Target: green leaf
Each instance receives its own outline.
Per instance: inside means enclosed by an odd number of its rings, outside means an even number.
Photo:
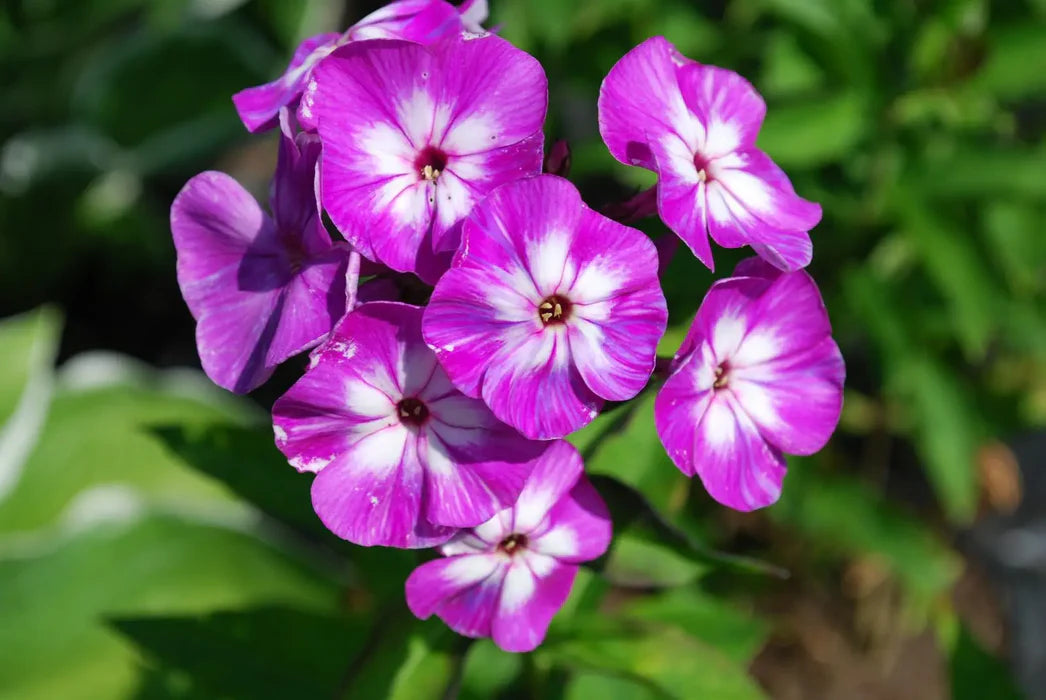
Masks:
[[[992,279],[986,273],[982,259],[972,241],[964,237],[963,227],[933,213],[912,198],[905,198],[900,203],[905,235],[913,242],[931,279],[948,302],[952,321],[967,356],[973,359],[981,359],[996,324],[996,315],[1000,294]]]
[[[759,85],[766,94],[781,97],[793,96],[810,93],[823,85],[825,77],[824,72],[810,56],[803,51],[794,34],[776,30],[770,37],[767,43],[763,71]]]
[[[989,244],[989,249],[1012,292],[1027,297],[1046,291],[1046,236],[1042,235],[1040,227],[1042,215],[1037,208],[1012,202],[992,202],[984,209],[984,232]]]
[[[1017,687],[1013,674],[1003,661],[991,655],[979,644],[966,627],[960,624],[956,640],[952,646],[949,662],[953,700],[1021,700],[1024,696]]]
[[[665,697],[662,693],[640,682],[615,676],[585,671],[573,673],[564,691],[564,700],[590,700],[595,697],[604,700],[658,700]]]
[[[51,400],[53,380],[53,363],[57,352],[61,319],[55,310],[45,307],[36,311],[0,321],[0,505],[8,497],[19,477],[26,459],[36,444]]]
[[[1041,69],[1046,63],[1046,43],[1041,25],[1030,23],[993,28],[985,61],[970,83],[972,88],[988,92],[1000,98],[1009,99],[1046,94],[1046,73]]]
[[[891,391],[910,407],[917,450],[924,464],[932,485],[948,517],[955,522],[968,522],[975,514],[977,485],[974,460],[981,429],[975,406],[960,383],[950,371],[928,355],[917,354],[907,358],[895,368],[890,380]]]
[[[594,475],[589,478],[608,506],[614,527],[616,543],[626,542],[636,555],[648,558],[650,563],[657,561],[665,566],[664,572],[673,571],[678,575],[689,574],[690,566],[681,566],[680,559],[705,566],[727,568],[750,573],[786,577],[787,573],[771,564],[747,557],[717,551],[707,546],[669,521],[637,490],[611,477]],[[600,560],[605,566],[613,561],[615,554],[612,548],[608,558]],[[639,549],[635,542],[646,542],[649,546]]]
[[[121,636],[105,623],[105,618],[152,614],[177,615],[271,604],[287,605],[306,611],[330,612],[337,608],[338,586],[313,566],[247,534],[170,517],[151,516],[120,524],[107,524],[48,541],[42,548],[0,562],[0,650],[0,673],[7,696],[27,700],[114,698],[126,696],[136,683],[138,657]]]
[[[149,502],[175,508],[204,509],[209,504],[230,504],[229,490],[209,478],[188,469],[150,431],[154,426],[178,423],[188,432],[214,423],[244,422],[255,413],[248,403],[230,402],[229,396],[206,384],[201,375],[185,372],[157,373],[124,383],[80,388],[69,385],[77,374],[83,381],[92,381],[88,374],[108,371],[85,361],[63,371],[68,381],[57,390],[35,450],[26,461],[21,474],[0,514],[0,536],[27,532],[55,524],[63,517],[77,517],[75,502],[88,503],[94,495],[104,498],[106,493],[116,490]]]
[[[462,700],[484,700],[495,697],[515,683],[523,666],[522,657],[518,654],[503,651],[488,639],[480,639],[471,644],[465,657],[460,696]]]
[[[707,697],[719,700],[743,700],[763,698],[763,693],[746,672],[744,667],[712,647],[670,626],[637,624],[622,620],[608,621],[604,617],[578,622],[571,631],[551,636],[537,652],[551,664],[581,671],[596,671],[643,683],[657,693],[656,697],[687,699],[697,697]]]
[[[345,698],[365,700],[384,697],[388,700],[437,700],[446,696],[447,689],[460,670],[468,640],[457,635],[436,618],[418,622],[401,604],[399,608],[379,617],[379,635],[376,641],[368,644],[367,651],[350,670],[352,679]]]
[[[176,693],[180,698],[191,693],[206,697],[255,699],[301,697],[333,697],[346,680],[344,674],[350,660],[360,652],[367,637],[367,623],[363,620],[331,613],[324,614],[280,606],[265,606],[243,610],[215,612],[199,616],[168,616],[119,617],[110,620],[109,625],[136,645],[147,660],[146,680],[153,684],[156,678],[189,678],[192,685],[188,690]]]
[[[274,445],[271,428],[250,428],[220,424],[196,426],[174,425],[155,425],[147,428],[148,433],[156,437],[167,449],[168,455],[227,486],[234,494],[258,507],[261,511],[300,532],[337,541],[323,526],[312,509],[310,495],[311,477],[299,473],[289,466],[286,459]]]
[[[964,146],[954,150],[950,149],[914,167],[898,188],[921,193],[925,196],[940,197],[956,200],[964,199],[987,200],[994,198],[1026,197],[1040,201],[1046,199],[1046,179],[1040,176],[1046,169],[1046,147],[997,147],[993,148]]]
[[[817,99],[806,99],[792,104],[780,105],[768,112],[758,140],[758,145],[783,167],[810,168],[841,160],[850,154],[868,130],[868,111],[863,99],[854,91]]]
[[[48,378],[52,373],[54,359],[57,352],[62,317],[54,308],[44,307],[35,311],[0,320],[0,427],[5,426],[14,415],[27,390],[34,384],[40,385],[35,390],[46,392],[50,382]]]
[[[627,407],[627,415],[622,417],[620,427],[606,434],[585,453],[586,473],[609,476],[638,490],[661,512],[671,512],[678,509],[686,495],[687,482],[675,467],[662,446],[656,430],[653,409],[657,391],[648,389],[642,396]]]
[[[638,598],[624,607],[624,614],[639,620],[674,626],[715,648],[738,664],[749,664],[764,644],[769,633],[769,625],[694,586],[664,592],[655,596]]]
[[[854,479],[815,471],[810,459],[792,458],[790,462],[788,485],[780,501],[768,512],[773,519],[804,534],[812,546],[824,548],[833,553],[847,556],[874,555],[898,578],[917,603],[927,605],[951,587],[961,570],[961,559],[915,517],[891,505],[865,485]]]

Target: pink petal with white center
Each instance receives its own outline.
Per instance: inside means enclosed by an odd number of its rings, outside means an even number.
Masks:
[[[540,173],[543,154],[543,133],[540,131],[514,144],[492,150],[453,156],[437,181],[436,190],[436,215],[432,232],[433,245],[437,251],[456,251],[459,245],[463,219],[486,194],[502,184]]]
[[[804,351],[732,372],[730,387],[738,402],[757,425],[761,434],[772,444],[789,454],[810,455],[822,449],[837,427],[842,407],[845,366],[837,345],[827,336],[819,344]]]
[[[600,133],[613,156],[622,163],[657,170],[647,137],[648,132],[659,134],[676,131],[692,131],[693,118],[689,114],[680,92],[676,76],[677,65],[686,61],[664,37],[657,36],[644,41],[621,58],[608,73],[601,86],[598,104]]]
[[[547,102],[547,83],[537,61],[495,36],[469,40],[453,39],[428,47],[396,41],[359,42],[340,49],[315,70],[317,84],[314,109],[325,148],[321,181],[324,206],[346,238],[362,253],[399,271],[414,272],[431,284],[444,272],[450,257],[437,255],[432,251],[453,249],[457,243],[459,222],[475,202],[496,185],[515,176],[540,173],[541,129]]]
[[[398,424],[370,434],[355,443],[344,453],[318,473],[312,485],[312,500],[315,511],[326,527],[339,537],[363,546],[377,545],[404,548],[421,548],[434,546],[446,541],[453,535],[454,529],[430,525],[421,515],[423,472],[416,453],[416,438],[404,427]]]
[[[715,364],[727,359],[739,346],[750,326],[751,305],[772,283],[764,278],[735,277],[716,281],[708,291],[682,344],[675,357],[676,366],[687,360],[691,354],[700,349],[703,344],[707,344],[711,355],[709,359]]]
[[[424,438],[419,444],[420,457],[426,469],[426,491],[425,516],[430,522],[461,527],[475,527],[514,503],[533,468],[533,461],[540,452],[541,446],[526,440],[497,421],[483,402],[456,394],[431,404],[432,417],[425,427]]]
[[[714,66],[689,63],[678,68],[677,75],[679,89],[688,109],[703,126],[703,138],[698,141],[697,149],[706,162],[754,145],[766,111],[765,102],[748,81],[735,72]]]
[[[700,180],[692,160],[684,157],[689,153],[680,139],[673,133],[650,140],[650,150],[660,177],[657,187],[657,201],[658,213],[666,225],[679,236],[701,262],[714,271],[713,255],[708,235],[707,183]]]
[[[275,81],[255,87],[245,89],[235,94],[232,99],[243,124],[253,133],[271,128],[277,124],[279,110],[283,107],[291,104],[299,97],[307,82],[312,68],[332,51],[340,37],[338,33],[325,33],[305,39],[296,50],[289,65],[282,76]]]
[[[458,33],[464,28],[456,8],[442,0],[397,0],[369,14],[350,28],[347,33],[351,40],[356,41],[378,39],[400,39],[421,43],[431,43]]]
[[[490,637],[492,630],[492,620],[498,605],[503,582],[508,566],[504,558],[495,554],[466,554],[427,562],[413,571],[405,583],[407,605],[418,618],[425,619],[435,613],[453,630],[467,637]]]
[[[450,556],[480,552],[492,552],[497,549],[498,545],[513,532],[513,510],[509,508],[499,512],[487,521],[468,530],[461,530],[450,540],[440,547],[440,552],[445,556]]]
[[[715,500],[736,510],[749,511],[772,504],[778,499],[786,468],[785,460],[779,451],[764,440],[756,426],[728,391],[720,391],[709,397],[692,398],[694,379],[691,375],[696,363],[690,362],[667,381],[655,404],[655,414],[658,433],[669,454],[684,473],[698,475],[706,489]]]
[[[627,400],[636,395],[646,384],[654,368],[657,345],[667,325],[667,308],[658,280],[658,255],[654,244],[640,232],[612,221],[585,208],[570,248],[571,267],[577,269],[577,274],[564,292],[572,305],[567,325],[572,359],[587,386],[606,400]]]
[[[785,359],[794,354],[805,351],[818,344],[831,333],[830,321],[820,293],[812,277],[803,271],[779,275],[749,306],[747,328],[744,339],[731,357],[731,366],[745,367],[776,359]]]
[[[556,504],[563,500],[582,476],[583,466],[581,455],[573,445],[561,440],[557,440],[548,443],[543,453],[533,466],[533,471],[518,499],[514,507],[513,531],[525,534],[531,533],[544,523],[547,516]]]
[[[524,336],[508,337],[504,347],[489,359],[482,385],[482,398],[498,418],[532,440],[545,440],[563,437],[591,422],[602,407],[604,401],[588,387],[572,362],[566,332],[544,329],[527,332]]]
[[[449,118],[437,144],[451,156],[480,153],[513,145],[540,133],[547,109],[548,95],[547,80],[540,64],[535,58],[513,46],[510,42],[493,35],[487,35],[479,38],[442,42],[432,48],[443,71],[440,76],[440,102],[447,106]],[[533,174],[540,173],[540,167]]]
[[[515,556],[502,584],[500,599],[492,621],[492,639],[503,650],[514,652],[524,652],[533,650],[542,642],[552,618],[568,598],[578,567],[532,551],[525,551]]]
[[[748,148],[712,164],[709,171],[716,185],[708,190],[709,231],[713,239],[725,247],[736,247],[747,244],[766,252],[771,263],[787,271],[806,267],[812,255],[812,247],[807,232],[821,220],[821,207],[796,195],[786,175],[763,153],[755,148]]]
[[[536,552],[570,563],[579,563],[595,559],[605,553],[611,541],[612,529],[609,511],[596,490],[582,473],[570,491],[555,504],[529,535],[528,548]]]

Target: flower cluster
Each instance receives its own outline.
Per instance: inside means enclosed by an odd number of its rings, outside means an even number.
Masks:
[[[243,124],[253,133],[279,125],[279,155],[267,212],[225,173],[205,172],[189,181],[171,207],[181,292],[197,322],[197,343],[204,370],[215,383],[241,394],[262,385],[282,361],[311,349],[306,372],[272,407],[276,444],[296,470],[313,473],[312,502],[318,517],[337,536],[363,546],[440,549],[406,580],[406,602],[419,617],[435,614],[464,636],[491,636],[504,650],[533,650],[567,597],[579,565],[602,556],[612,539],[608,509],[585,476],[580,454],[564,438],[592,421],[608,402],[625,402],[664,382],[655,404],[656,431],[682,473],[699,476],[713,499],[744,511],[772,504],[780,495],[787,454],[809,454],[823,447],[839,419],[844,369],[818,289],[803,269],[813,254],[808,231],[820,220],[820,207],[797,196],[784,173],[754,145],[766,106],[740,75],[684,58],[662,37],[651,38],[624,56],[608,73],[599,94],[599,128],[614,158],[658,173],[657,185],[629,201],[594,212],[564,175],[570,156],[561,143],[543,158],[548,84],[539,61],[482,27],[488,9],[482,0],[455,6],[441,0],[398,0],[341,33],[304,40],[280,79],[233,96]],[[750,246],[757,254],[710,288],[676,357],[657,363],[656,351],[669,319],[660,281],[663,248],[625,222],[656,213],[711,270],[713,240],[725,247]]]

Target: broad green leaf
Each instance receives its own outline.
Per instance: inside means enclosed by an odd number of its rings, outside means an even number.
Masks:
[[[333,613],[322,613],[280,606],[265,606],[233,611],[224,611],[196,616],[155,615],[111,618],[107,624],[133,643],[148,661],[137,694],[144,695],[142,686],[162,678],[181,676],[191,685],[183,692],[168,691],[167,696],[182,697],[193,696],[252,699],[301,697],[332,698],[347,680],[344,676],[351,659],[361,651],[368,634],[368,624],[363,620]]]
[[[705,567],[719,567],[754,573],[783,577],[788,574],[771,564],[747,557],[714,550],[683,529],[671,522],[660,512],[636,489],[614,478],[601,475],[592,475],[590,479],[608,506],[614,527],[615,543],[626,543],[630,557],[640,562],[646,559],[648,564],[659,563],[663,565],[662,573],[689,579],[693,567],[681,564],[682,560]],[[635,563],[628,565],[628,557],[618,562],[613,562],[615,554],[613,544],[610,553],[599,561],[603,565],[626,565],[624,571],[635,570]]]
[[[564,694],[565,700],[590,700],[595,697],[604,700],[658,700],[666,696],[644,683],[615,676],[586,671],[582,671],[573,674],[567,684]]]
[[[62,516],[75,517],[74,503],[118,488],[153,503],[175,508],[206,509],[207,504],[230,504],[230,491],[214,480],[185,467],[183,461],[170,453],[152,432],[155,427],[178,423],[186,431],[198,430],[215,423],[243,422],[254,413],[248,404],[233,403],[216,388],[205,388],[201,375],[182,373],[167,375],[159,373],[145,379],[94,387],[60,386],[56,392],[48,416],[37,443],[0,514],[0,535],[23,533],[55,524]],[[179,378],[175,384],[164,384],[166,375]],[[186,389],[195,385],[200,388],[194,395]]]
[[[824,84],[824,72],[810,56],[803,51],[794,34],[778,31],[771,35],[765,49],[764,66],[759,86],[768,95],[784,97],[810,93]]]
[[[1009,99],[1046,94],[1046,73],[1041,69],[1046,63],[1046,43],[1042,26],[1033,23],[999,27],[992,30],[986,58],[982,66],[971,82],[971,87],[988,92],[1001,98]]]
[[[793,458],[790,462],[788,484],[779,502],[767,512],[776,521],[801,532],[810,544],[844,556],[876,555],[901,582],[917,603],[927,605],[950,588],[960,572],[960,559],[919,520],[888,503],[867,486],[854,479],[815,471],[810,459]]]
[[[488,639],[479,639],[470,645],[465,658],[461,684],[461,700],[486,700],[494,697],[517,683],[519,674],[523,667],[522,657],[518,654],[503,651]]]
[[[350,670],[345,697],[352,700],[358,699],[385,698],[389,700],[438,700],[446,697],[446,691],[461,666],[469,640],[459,636],[434,617],[424,621],[418,621],[403,607],[401,602],[399,607],[380,617],[377,623],[378,637],[368,642],[367,649]]]
[[[36,311],[0,320],[0,429],[12,418],[27,389],[33,382],[49,384],[48,376],[52,373],[54,360],[57,350],[61,320],[60,314],[52,308],[45,307]],[[38,390],[45,391],[47,387],[40,386]]]
[[[1046,290],[1046,236],[1042,235],[1041,223],[1042,215],[1039,209],[1015,202],[991,202],[984,210],[984,230],[990,253],[1004,274],[1004,278],[1011,291],[1026,297]]]
[[[762,692],[747,674],[744,666],[736,663],[716,649],[674,627],[597,619],[587,623],[579,621],[573,630],[549,637],[538,653],[552,664],[582,671],[595,671],[641,682],[657,692],[657,697],[686,699],[698,697],[715,698],[719,700],[745,700],[765,697]]]
[[[339,588],[314,566],[244,533],[169,517],[153,516],[118,524],[108,523],[50,541],[41,551],[0,561],[0,650],[0,696],[6,700],[96,699],[124,697],[136,684],[138,656],[121,635],[107,625],[105,619],[153,614],[176,615],[277,604],[321,612],[334,611]]]
[[[905,359],[891,374],[891,390],[908,404],[913,424],[916,446],[935,491],[947,515],[955,522],[967,522],[973,517],[976,505],[976,476],[974,458],[981,431],[981,426],[974,406],[961,383],[942,364],[926,355],[916,354]]]
[[[694,586],[690,586],[661,593],[656,596],[638,598],[625,606],[623,614],[641,620],[674,626],[715,648],[737,663],[749,664],[766,641],[769,631],[767,624]]]
[[[299,473],[289,466],[286,459],[275,446],[269,426],[253,428],[223,424],[194,425],[154,423],[146,428],[148,435],[154,436],[166,449],[165,458],[182,464],[227,486],[234,494],[258,507],[261,511],[300,532],[315,536],[329,535],[311,508],[310,488],[313,477]]]
[[[646,589],[679,586],[693,582],[709,570],[707,566],[694,561],[693,557],[679,552],[670,545],[625,530],[616,532],[611,548],[602,571],[603,575],[616,586]]]
[[[1046,168],[1046,147],[999,147],[993,148],[965,146],[939,154],[914,167],[900,187],[928,196],[961,199],[989,200],[995,198],[1027,197],[1040,201],[1046,199],[1046,178],[1039,177]]]
[[[902,199],[900,205],[905,235],[913,242],[930,277],[949,304],[952,322],[967,356],[976,360],[983,356],[996,323],[996,312],[1000,294],[992,279],[988,276],[972,235],[964,241],[963,227],[929,210],[912,199]]]
[[[768,112],[759,136],[758,145],[764,150],[782,167],[809,168],[840,160],[849,155],[866,134],[869,116],[866,105],[857,92],[848,92],[822,98],[807,98],[791,104],[780,105]]]
[[[960,623],[950,652],[949,665],[953,700],[1022,700],[1024,696],[1017,687],[1013,673],[1002,660],[993,656],[981,646],[966,627]]]
[[[610,476],[637,489],[660,511],[670,513],[679,508],[686,494],[687,482],[673,464],[662,446],[655,427],[653,407],[657,392],[649,390],[628,408],[628,414],[622,427],[600,439],[586,454],[586,473]]]
[[[19,478],[26,459],[36,444],[49,407],[52,393],[54,360],[57,352],[61,318],[57,311],[46,306],[36,311],[0,321],[0,510]]]

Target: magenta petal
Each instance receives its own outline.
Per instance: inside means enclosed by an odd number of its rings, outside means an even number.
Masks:
[[[499,601],[502,583],[507,567],[500,556],[492,554],[466,554],[428,562],[415,569],[405,582],[407,605],[417,617],[424,619],[436,613],[452,630],[469,637],[486,637],[491,635],[492,620]]]
[[[400,39],[425,44],[434,42],[454,35],[463,29],[462,20],[455,8],[443,0],[397,0],[369,14],[350,28],[348,32],[349,38],[354,41],[377,39]]]
[[[651,153],[659,173],[659,181],[657,187],[657,201],[658,213],[666,225],[679,236],[701,262],[714,272],[714,260],[708,233],[707,184],[698,180],[692,163],[673,151],[672,146],[676,149],[682,148],[682,142],[674,135],[668,135],[658,139],[651,139],[650,144]]]
[[[596,490],[582,474],[572,489],[551,508],[535,530],[530,533],[529,547],[535,551],[568,563],[579,563],[595,559],[605,553],[611,541],[612,529],[609,511]]]
[[[327,297],[299,310],[304,323],[283,322],[285,286],[295,278],[290,263],[277,238],[276,228],[250,195],[230,177],[222,173],[206,172],[191,179],[177,196],[171,208],[171,227],[178,258],[178,281],[187,304],[197,321],[197,343],[203,369],[216,384],[242,394],[262,384],[287,354],[319,341],[330,328],[331,312],[341,315],[339,310],[331,308]],[[275,350],[273,344],[278,335],[280,339]]]
[[[347,240],[362,254],[399,271],[414,273],[433,284],[449,265],[449,252],[456,248],[461,220],[490,189],[507,180],[540,171],[541,131],[547,100],[547,83],[538,62],[496,36],[470,39],[453,38],[430,47],[398,41],[373,41],[353,43],[335,52],[316,69],[315,112],[324,147],[321,187],[324,206]]]
[[[768,441],[789,454],[810,455],[823,448],[837,426],[842,409],[845,368],[839,349],[831,338],[827,338],[808,350],[735,372],[730,388]]]
[[[314,66],[331,51],[340,35],[335,33],[325,33],[305,39],[298,47],[289,65],[281,77],[272,82],[240,91],[232,98],[243,124],[253,133],[271,128],[276,125],[280,108],[293,103],[301,93]]]
[[[675,62],[683,60],[673,46],[663,37],[657,36],[644,41],[621,58],[610,71],[601,85],[598,103],[600,133],[613,156],[622,163],[657,170],[647,139],[647,132],[671,132],[687,110],[680,94],[675,73]]]
[[[430,522],[461,527],[470,527],[478,525],[514,503],[533,467],[532,461],[539,453],[540,445],[528,441],[494,419],[489,410],[481,401],[464,397],[456,392],[454,396],[430,403],[433,416],[426,432],[426,439],[420,446],[422,460],[426,467],[427,490],[426,517]]]
[[[705,159],[710,161],[740,149],[754,146],[766,112],[765,102],[748,81],[733,71],[714,66],[689,63],[678,68],[677,77],[680,90],[687,107],[704,128],[704,135],[697,148]]]
[[[577,565],[562,563],[553,558],[534,552],[526,552],[516,557],[504,577],[499,603],[492,622],[492,638],[497,645],[506,651],[517,652],[531,651],[542,642],[552,618],[567,600],[578,569]]]
[[[513,426],[529,439],[544,440],[562,437],[588,424],[598,413],[605,401],[590,390],[568,357],[569,351],[566,336],[539,332],[521,343],[514,343],[515,351],[503,350],[490,359],[484,379],[482,393],[483,399],[499,419]],[[536,365],[529,360],[534,357],[545,359]]]
[[[747,511],[771,505],[778,499],[786,468],[785,460],[778,450],[768,445],[750,419],[727,393],[695,398],[692,373],[694,362],[690,362],[667,381],[655,404],[655,415],[658,432],[669,454],[684,473],[698,475],[706,489],[715,500],[734,509]]]
[[[544,521],[549,511],[569,493],[583,473],[583,463],[580,454],[574,446],[562,440],[556,440],[549,443],[540,457],[534,464],[533,471],[515,505],[513,526],[516,532],[530,533],[539,527]]]
[[[684,340],[675,357],[677,365],[685,361],[707,339],[714,359],[724,360],[729,353],[736,349],[750,325],[749,317],[751,304],[770,287],[770,281],[762,278],[737,277],[720,280],[713,284],[706,295]]]
[[[806,267],[812,255],[812,247],[807,232],[820,221],[822,208],[818,205],[798,197],[784,173],[763,153],[753,147],[712,165],[715,180],[708,188],[707,202],[710,234],[717,242],[726,247],[737,247],[748,244],[767,254],[769,262],[787,271]]]
[[[423,548],[437,545],[448,540],[454,533],[454,529],[433,526],[419,516],[423,474],[415,453],[415,441],[405,435],[403,440],[386,432],[402,430],[397,427],[373,434],[359,441],[345,457],[330,464],[320,471],[312,485],[313,507],[325,526],[340,537],[363,546],[379,545],[406,548]]]
[[[532,439],[557,439],[590,422],[605,399],[629,399],[645,385],[653,368],[655,350],[668,316],[657,278],[657,250],[641,232],[619,225],[585,208],[576,189],[567,181],[549,174],[505,184],[489,195],[465,221],[463,243],[450,271],[437,283],[423,321],[424,335],[454,382],[465,394],[481,396],[499,418]],[[566,314],[559,323],[546,322],[539,307],[558,298]]]

